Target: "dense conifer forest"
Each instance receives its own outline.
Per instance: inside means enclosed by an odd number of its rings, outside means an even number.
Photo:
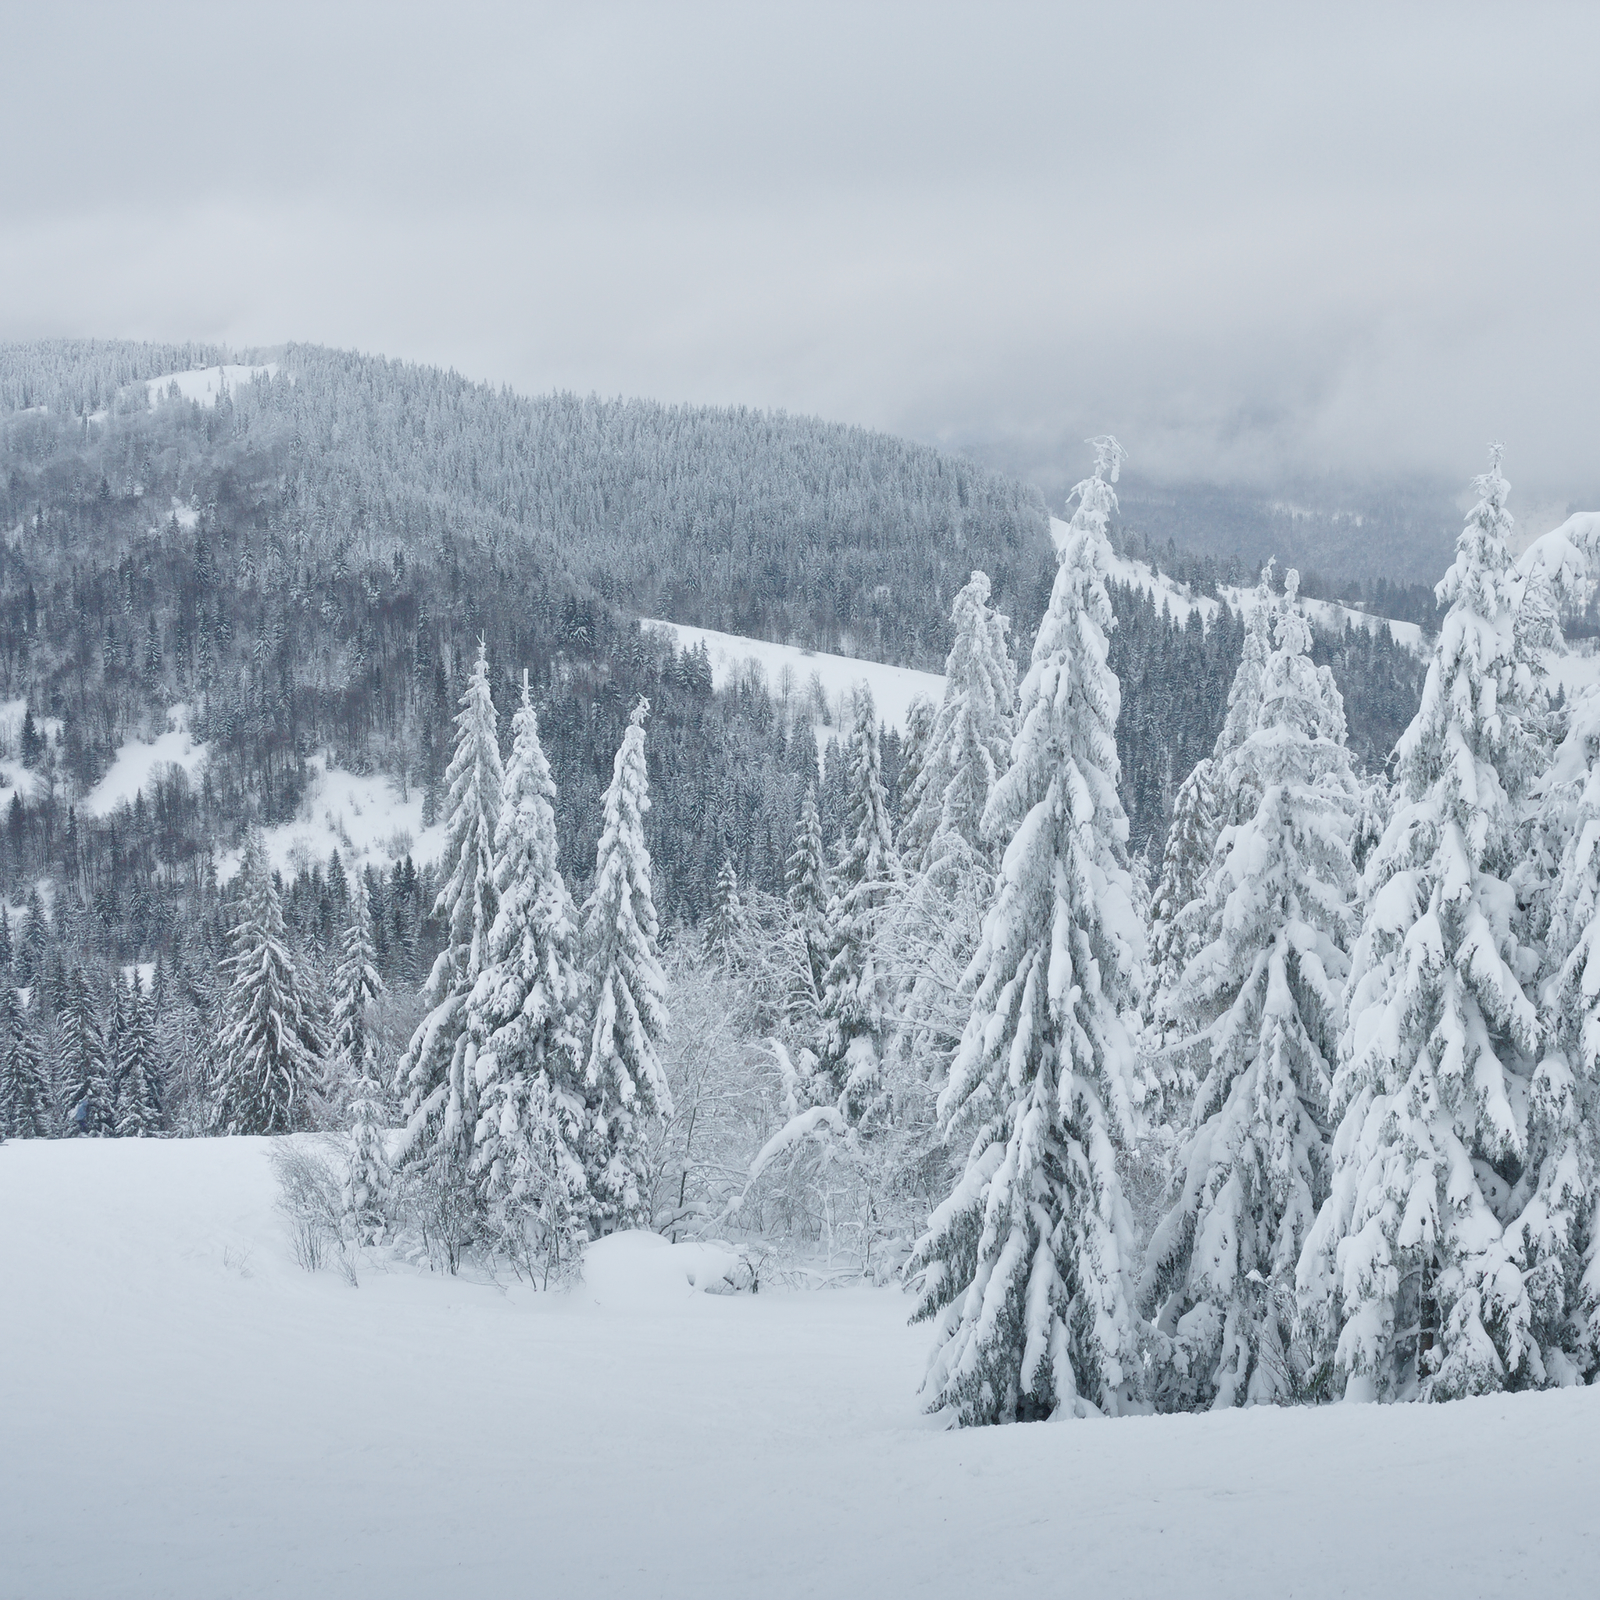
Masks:
[[[303,803],[313,756],[423,795],[424,824],[440,816],[451,719],[480,637],[485,643],[505,747],[524,669],[554,778],[560,869],[576,887],[586,881],[612,756],[635,703],[650,701],[648,839],[665,926],[700,922],[728,860],[748,890],[778,893],[810,783],[830,847],[847,826],[846,760],[835,742],[821,764],[809,718],[752,674],[715,688],[705,654],[679,651],[637,619],[654,616],[910,666],[943,666],[955,589],[981,567],[1017,641],[1032,638],[1057,566],[1038,493],[932,449],[811,419],[555,396],[532,401],[439,371],[303,346],[267,353],[271,370],[203,405],[145,381],[231,356],[206,346],[51,343],[0,348],[0,698],[16,711],[0,870],[24,974],[161,960],[163,984],[186,983],[199,1012],[232,915],[217,884],[219,855],[239,850],[248,826],[286,823]],[[1113,587],[1122,787],[1134,855],[1158,863],[1176,788],[1217,738],[1244,631],[1236,614],[1178,625],[1143,593]],[[1378,768],[1416,705],[1422,664],[1378,632],[1316,640],[1345,691],[1354,753]],[[367,882],[384,979],[414,987],[438,945],[431,866],[405,856]],[[122,807],[92,818],[79,806],[127,741],[158,728],[176,704],[209,757],[193,777],[169,767]],[[283,887],[287,927],[309,949],[332,952],[343,898],[320,862]],[[1117,527],[1114,537],[1204,590],[1244,575]],[[888,805],[901,812],[901,739],[888,729],[881,753]]]

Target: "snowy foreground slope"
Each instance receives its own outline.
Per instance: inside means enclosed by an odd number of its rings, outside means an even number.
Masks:
[[[266,1140],[19,1142],[0,1151],[0,1597],[549,1595],[978,1597],[1006,1592],[1099,1596],[1592,1595],[1599,1565],[1600,1392],[1591,1390],[1407,1408],[1355,1407],[942,1432],[917,1413],[914,1393],[927,1335],[905,1326],[906,1297],[872,1288],[714,1297],[609,1271],[605,1289],[542,1296],[399,1270],[364,1270],[359,1287],[295,1267],[274,1197]]]

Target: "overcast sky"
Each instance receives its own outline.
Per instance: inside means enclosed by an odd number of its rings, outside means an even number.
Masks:
[[[241,345],[304,339],[438,363],[532,392],[557,388],[805,410],[992,454],[1049,478],[1089,431],[1115,430],[1147,472],[1257,481],[1295,473],[1471,473],[1491,436],[1507,441],[1508,474],[1550,494],[1600,486],[1600,5],[1284,6],[983,5],[439,7],[46,5],[0,0],[0,338],[50,334],[213,339]]]

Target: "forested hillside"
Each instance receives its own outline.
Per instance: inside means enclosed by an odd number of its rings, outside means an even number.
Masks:
[[[202,406],[145,384],[193,362],[239,358],[209,347],[58,343],[0,347],[0,698],[15,714],[0,727],[14,780],[0,852],[6,895],[15,906],[39,877],[61,882],[88,946],[124,960],[153,958],[204,892],[214,853],[236,848],[246,822],[283,823],[302,805],[313,754],[424,795],[424,823],[436,816],[453,712],[478,637],[486,639],[505,734],[523,668],[528,669],[557,786],[562,868],[576,883],[588,872],[601,790],[630,708],[641,694],[651,700],[649,758],[656,799],[647,824],[666,915],[698,921],[726,855],[752,887],[777,890],[816,751],[811,728],[750,679],[713,693],[707,663],[637,629],[639,613],[911,665],[943,667],[953,591],[981,566],[1017,641],[1032,637],[1055,567],[1037,494],[930,448],[808,419],[562,397],[528,400],[438,371],[302,346],[269,353],[275,372]],[[1243,631],[1236,618],[1180,628],[1143,596],[1118,589],[1113,662],[1123,681],[1123,786],[1136,849],[1159,849],[1174,789],[1215,738]],[[1368,761],[1382,760],[1415,703],[1415,659],[1356,634],[1318,643],[1334,660],[1352,707],[1352,741]],[[92,819],[80,805],[126,741],[159,729],[175,704],[209,757],[192,780],[174,769],[153,777],[139,802]],[[830,839],[844,822],[842,765],[830,761],[818,800]],[[884,757],[891,804],[897,806],[898,741],[890,735]],[[33,750],[20,749],[24,708],[36,728]]]

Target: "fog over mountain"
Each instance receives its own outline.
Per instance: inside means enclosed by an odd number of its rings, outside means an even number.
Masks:
[[[1244,485],[1287,500],[1295,482],[1436,484],[1451,497],[1501,437],[1518,508],[1595,499],[1593,384],[1600,334],[1592,287],[1600,142],[1589,85],[1600,29],[1594,8],[1437,5],[1344,7],[1322,16],[1263,7],[919,7],[470,9],[442,28],[435,10],[404,6],[101,12],[92,29],[55,7],[12,14],[0,74],[11,127],[39,132],[0,172],[0,334],[209,338],[241,348],[305,339],[439,363],[515,388],[776,407],[877,427],[972,454],[1037,482],[1058,503],[1087,434],[1113,429],[1152,482]],[[71,60],[74,94],[96,114],[65,116],[45,60]],[[1329,492],[1330,509],[1376,510]]]

